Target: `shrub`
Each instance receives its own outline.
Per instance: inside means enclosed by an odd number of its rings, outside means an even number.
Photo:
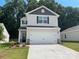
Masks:
[[[11,41],[10,44],[12,46],[16,45],[18,43],[14,41]]]
[[[9,43],[4,43],[0,44],[1,49],[2,48],[9,47],[12,45]]]
[[[18,43],[15,43],[17,42],[12,41],[8,43],[4,43],[0,44],[0,47],[4,48],[5,47],[10,47]]]

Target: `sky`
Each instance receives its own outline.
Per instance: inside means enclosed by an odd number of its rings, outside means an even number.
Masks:
[[[70,6],[75,7],[79,7],[79,0],[57,0],[55,1],[64,6]],[[5,2],[4,0],[0,0],[0,6],[2,6],[6,3]]]
[[[59,4],[63,4],[61,5],[68,7],[66,6],[78,7],[79,7],[79,0],[56,0],[56,2],[61,3]]]
[[[0,6],[2,6],[6,3],[5,2],[4,0],[0,0]]]

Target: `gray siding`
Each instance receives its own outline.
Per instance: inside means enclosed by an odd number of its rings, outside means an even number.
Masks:
[[[56,15],[54,14],[42,7],[42,8],[39,9],[29,14],[33,14],[42,15]],[[45,11],[43,14],[41,11],[43,8]]]

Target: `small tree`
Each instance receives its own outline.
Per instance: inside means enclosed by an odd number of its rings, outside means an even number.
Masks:
[[[0,40],[3,40],[5,37],[3,33],[4,28],[0,25]]]

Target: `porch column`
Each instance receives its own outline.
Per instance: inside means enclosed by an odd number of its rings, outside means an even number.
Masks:
[[[26,34],[26,43],[28,43],[29,37],[29,32],[27,27]]]
[[[27,42],[27,28],[26,30],[26,44]]]
[[[19,36],[18,34],[19,39],[18,37],[18,42],[20,43],[21,36],[20,38],[21,35],[21,31],[19,29]]]
[[[27,42],[27,28],[26,30],[26,44]]]
[[[60,28],[58,28],[58,34],[57,32],[58,36],[58,43],[61,43],[60,31]]]

